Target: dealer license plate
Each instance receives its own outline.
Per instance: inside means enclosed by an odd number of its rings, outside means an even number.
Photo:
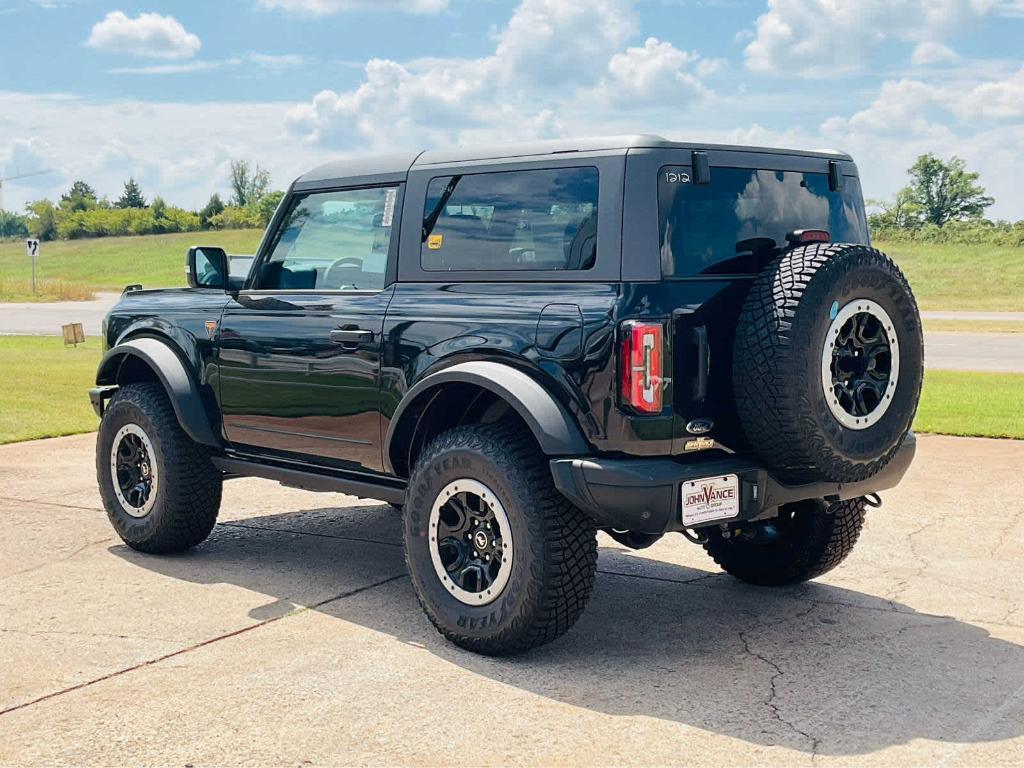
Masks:
[[[689,527],[712,521],[722,520],[738,517],[740,510],[739,478],[736,474],[703,478],[692,481],[685,481],[682,486],[682,521],[684,526]]]

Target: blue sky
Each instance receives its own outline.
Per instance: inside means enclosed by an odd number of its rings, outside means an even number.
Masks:
[[[858,159],[868,197],[889,197],[903,182],[905,169],[921,151],[964,157],[998,201],[991,216],[1024,218],[1018,179],[1024,170],[1024,0],[355,0],[242,0],[107,2],[97,0],[0,0],[0,176],[46,168],[54,173],[4,185],[4,208],[20,209],[27,200],[54,195],[79,176],[113,198],[128,175],[136,176],[146,192],[186,206],[201,206],[212,191],[226,191],[229,161],[245,157],[269,168],[277,187],[326,158],[377,151],[558,136],[645,132],[695,140],[846,149]]]

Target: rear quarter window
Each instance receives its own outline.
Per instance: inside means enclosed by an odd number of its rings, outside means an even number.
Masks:
[[[433,178],[428,186],[424,214],[421,266],[427,271],[471,271],[588,270],[594,265],[596,258],[599,172],[593,166],[458,175]]]
[[[713,167],[710,184],[693,184],[689,167],[667,166],[660,169],[658,182],[659,236],[663,274],[667,276],[692,276],[708,273],[740,273],[758,271],[764,262],[766,242],[757,238],[770,240],[776,248],[784,247],[786,233],[800,229],[826,229],[834,242],[868,243],[868,231],[859,181],[856,177],[845,176],[842,191],[830,191],[827,174]]]

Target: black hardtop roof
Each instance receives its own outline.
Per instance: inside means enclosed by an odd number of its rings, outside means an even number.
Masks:
[[[637,134],[631,135],[548,140],[476,147],[464,147],[342,159],[325,163],[300,176],[296,181],[296,187],[310,187],[327,183],[333,180],[359,178],[384,181],[405,175],[414,168],[455,163],[528,157],[542,157],[556,154],[609,152],[617,154],[630,149],[678,149],[743,152],[811,157],[851,161],[851,156],[836,150],[802,150],[751,146],[672,141],[656,135]]]

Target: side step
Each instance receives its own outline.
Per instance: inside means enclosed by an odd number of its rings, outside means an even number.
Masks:
[[[277,481],[283,485],[311,491],[340,493],[382,501],[400,506],[404,504],[406,495],[406,483],[399,480],[383,480],[377,483],[364,474],[357,475],[339,472],[318,472],[228,457],[215,457],[211,460],[217,468],[228,475],[258,477]]]

